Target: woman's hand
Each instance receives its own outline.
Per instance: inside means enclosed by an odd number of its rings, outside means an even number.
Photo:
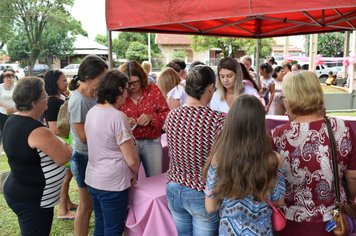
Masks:
[[[151,120],[151,115],[146,114],[142,114],[137,120],[137,124],[142,126],[146,126],[150,123],[152,119]]]
[[[137,123],[136,119],[135,119],[131,117],[129,119],[128,117],[130,124],[131,128],[132,127]]]
[[[131,179],[131,186],[135,186],[137,184],[137,180],[135,176]]]
[[[7,115],[11,115],[12,113],[12,108],[8,107],[6,107],[7,113]]]
[[[57,136],[58,138],[62,143],[65,147],[66,148],[72,153],[72,151],[73,151],[71,146],[64,140],[61,138]]]

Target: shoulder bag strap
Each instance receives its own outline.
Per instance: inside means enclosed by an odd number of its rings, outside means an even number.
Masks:
[[[332,161],[333,169],[334,181],[334,185],[336,197],[337,202],[340,203],[340,187],[338,165],[337,154],[336,143],[335,139],[331,125],[330,120],[325,115],[324,119],[325,119],[328,131],[331,149]]]

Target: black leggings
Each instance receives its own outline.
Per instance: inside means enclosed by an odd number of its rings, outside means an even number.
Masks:
[[[1,113],[0,114],[0,143],[2,142],[1,137],[2,139],[2,133],[4,126],[5,123],[8,117],[8,116]],[[0,151],[1,153],[1,149]]]
[[[32,206],[26,204],[21,202],[16,201],[8,197],[4,194],[5,199],[8,205],[14,212],[18,216],[18,220],[21,231],[21,236],[47,236],[50,234],[53,218],[54,207],[48,208],[44,208]]]

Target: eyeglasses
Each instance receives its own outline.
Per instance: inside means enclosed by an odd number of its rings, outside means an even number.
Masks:
[[[124,88],[128,91],[126,92],[131,92],[131,88],[128,87]]]
[[[138,81],[129,82],[128,85],[130,88],[133,84],[133,86],[137,86],[140,82],[140,80],[136,80]]]
[[[279,98],[283,103],[286,99],[285,98],[285,96],[280,96]]]
[[[47,100],[49,97],[47,93],[46,94],[45,96],[40,98],[41,99]]]

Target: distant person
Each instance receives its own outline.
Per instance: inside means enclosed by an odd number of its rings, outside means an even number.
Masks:
[[[281,97],[283,97],[282,84],[284,76],[285,76],[284,69],[282,66],[276,66],[272,75],[272,77],[274,80],[275,91],[273,99],[269,109],[267,113],[269,115],[285,115],[286,111],[286,109],[282,100],[281,101]]]
[[[266,62],[268,63],[273,67],[275,64],[275,58],[271,56],[269,56],[266,58]]]
[[[91,108],[87,114],[85,122],[85,132],[87,137],[88,149],[88,162],[85,177],[85,182],[88,186],[88,190],[92,198],[95,217],[94,235],[122,235],[124,231],[128,201],[128,193],[131,186],[136,184],[135,176],[138,171],[139,165],[139,158],[135,150],[135,143],[130,124],[126,115],[117,108],[124,103],[128,92],[128,76],[125,74],[116,70],[113,70],[108,72],[104,78],[100,80],[99,84],[96,91],[97,99],[97,105]],[[97,121],[105,121],[99,125]]]
[[[181,70],[180,66],[176,63],[174,62],[170,62],[165,66],[168,67],[169,67],[173,69],[179,74]]]
[[[185,80],[186,76],[186,63],[181,59],[178,58],[171,61],[179,65],[181,70],[180,69],[179,75],[182,80]]]
[[[328,77],[326,81],[325,82],[327,86],[330,86],[331,85],[333,80],[334,80],[333,73],[334,72],[330,71],[328,73]]]
[[[292,72],[292,66],[290,62],[285,60],[285,61],[282,62],[281,65],[284,69],[285,76],[286,75],[287,75]]]
[[[49,96],[47,105],[47,109],[44,113],[44,117],[49,128],[54,134],[62,138],[70,145],[72,144],[72,138],[70,135],[69,131],[63,130],[57,128],[57,119],[60,108],[63,104],[66,97],[63,94],[67,89],[68,84],[66,75],[62,71],[58,69],[52,69],[47,72],[44,79],[45,85],[45,91]],[[70,164],[66,163],[65,167],[66,171],[66,176],[62,186],[60,197],[60,202],[58,208],[58,215],[57,219],[70,220],[75,220],[75,212],[69,211],[78,207],[79,206],[71,201],[68,193],[71,179],[72,179],[73,175],[70,169]]]
[[[300,64],[293,64],[292,67],[292,72],[296,72],[300,70],[301,70],[301,68]]]
[[[251,70],[252,60],[252,58],[248,55],[246,55],[241,58],[241,63],[245,66],[252,78],[256,83],[256,85],[257,83],[260,90],[261,87],[261,80],[257,81],[257,76],[255,72]]]
[[[143,61],[142,63],[142,67],[146,73],[149,79],[150,83],[156,84],[157,82],[156,78],[154,76],[150,75],[151,69],[151,63],[148,61]]]
[[[15,101],[14,103],[12,95],[13,97],[14,90],[16,85],[14,83],[15,78],[15,74],[10,70],[6,70],[8,71],[1,75],[3,75],[4,82],[0,85],[0,143],[2,143],[2,132],[4,128],[5,123],[9,116],[14,113],[18,111],[17,110],[15,106]]]
[[[84,182],[86,169],[88,161],[88,152],[87,139],[84,128],[86,116],[89,110],[96,105],[96,100],[95,91],[101,78],[104,77],[108,69],[108,65],[98,55],[87,55],[81,62],[78,70],[78,74],[74,76],[69,85],[69,89],[72,91],[68,106],[68,113],[70,124],[70,131],[73,138],[72,147],[73,145],[73,152],[70,163],[72,172],[78,186],[79,199],[79,203],[74,224],[75,235],[88,235],[90,218],[93,210],[92,199],[88,191],[87,184]]]
[[[333,75],[333,79],[331,83],[332,85],[336,86],[337,84],[337,75]]]
[[[202,63],[204,62],[198,60],[194,60],[190,65],[189,69],[189,73],[193,70],[195,66],[201,65],[205,65],[205,63]]]
[[[264,63],[259,65],[259,72],[261,76],[260,78],[261,78],[262,89],[260,89],[260,95],[263,99],[264,98],[266,106],[266,112],[268,112],[271,104],[273,100],[275,91],[275,82],[271,76],[273,70],[271,65],[268,63]]]
[[[3,78],[6,72],[12,72],[15,76],[16,78],[16,74],[15,70],[14,70],[11,68],[6,68],[2,71],[4,72],[0,75],[0,84],[4,83],[4,78]]]
[[[101,59],[107,64],[108,64],[108,60],[107,57],[103,56],[100,56]]]
[[[64,140],[54,135],[52,131],[39,122],[39,117],[47,108],[47,102],[48,96],[45,91],[43,80],[35,77],[23,77],[17,84],[13,93],[13,97],[18,113],[11,115],[8,119],[3,129],[4,146],[11,172],[4,186],[4,196],[6,201],[9,206],[17,216],[22,235],[50,235],[53,218],[54,208],[60,201],[60,194],[63,181],[65,177],[65,171],[64,164],[70,160],[72,149]],[[6,217],[3,212],[1,217]]]

